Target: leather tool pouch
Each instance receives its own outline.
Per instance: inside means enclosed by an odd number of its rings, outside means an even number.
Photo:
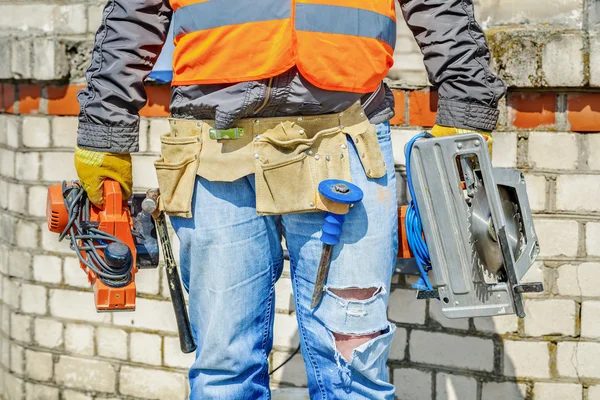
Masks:
[[[167,215],[188,218],[192,217],[191,204],[199,162],[199,156],[202,146],[202,137],[199,130],[179,133],[175,130],[161,136],[161,157],[153,163],[156,169],[158,182],[160,190],[161,204]]]
[[[385,175],[386,171],[376,134],[375,127],[366,120],[350,127],[337,127],[319,130],[319,121],[307,121],[301,126],[293,122],[284,122],[258,136],[254,141],[256,185],[256,207],[258,215],[309,212],[318,210],[340,212],[339,207],[321,198],[318,192],[318,184],[324,179],[340,179],[351,181],[348,141],[346,134],[352,138],[365,169],[369,177],[376,178]]]

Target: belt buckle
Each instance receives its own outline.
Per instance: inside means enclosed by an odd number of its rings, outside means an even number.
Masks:
[[[209,135],[210,139],[215,140],[230,140],[239,139],[244,136],[244,128],[234,128],[222,130],[211,128],[209,131]]]

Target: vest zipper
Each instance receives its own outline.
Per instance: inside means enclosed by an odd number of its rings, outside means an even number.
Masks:
[[[261,111],[267,106],[270,99],[272,84],[273,78],[272,76],[269,80],[267,89],[264,101],[260,107],[254,112],[254,115],[258,114]]]

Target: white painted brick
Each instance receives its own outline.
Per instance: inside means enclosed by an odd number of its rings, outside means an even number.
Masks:
[[[553,400],[581,400],[583,395],[583,388],[580,384],[558,383],[536,382],[534,386],[534,396],[536,399]]]
[[[534,168],[539,169],[562,170],[572,170],[577,168],[578,164],[578,154],[577,135],[572,133],[540,132],[531,132],[529,135],[529,165]]]
[[[287,278],[282,278],[278,280],[275,286],[276,297],[275,300],[275,308],[284,312],[291,312],[295,310],[293,293],[291,279]]]
[[[527,385],[511,382],[505,382],[501,383],[495,382],[485,382],[482,387],[482,400],[524,400],[527,395]]]
[[[84,393],[71,390],[64,390],[63,393],[63,400],[92,400],[92,397]]]
[[[9,261],[9,255],[8,246],[2,245],[0,245],[0,276],[4,275],[8,275]],[[1,281],[0,284],[0,290],[2,286],[2,285]],[[0,298],[2,298],[2,296],[0,293]],[[0,189],[1,191],[1,186]]]
[[[546,82],[549,87],[574,87],[583,86],[584,82],[584,55],[583,50],[584,44],[581,34],[562,34],[548,38],[551,40],[542,48],[542,69]]]
[[[86,10],[86,4],[67,4],[65,5],[60,5],[57,9],[57,11],[54,16],[55,30],[56,32],[70,34],[78,34],[85,33],[87,29]]]
[[[94,355],[94,329],[92,326],[77,324],[66,324],[66,328],[64,333],[65,339],[65,349],[71,353],[83,355]]]
[[[407,344],[407,333],[406,329],[402,328],[397,328],[392,341],[389,358],[392,360],[399,361],[403,360],[405,356],[405,352]]]
[[[525,174],[527,190],[528,197],[532,211],[541,211],[545,210],[546,206],[546,194],[547,188],[546,179],[544,176],[540,175]]]
[[[31,342],[31,319],[29,316],[12,313],[10,322],[11,328],[10,337],[16,340],[27,343]]]
[[[581,29],[583,22],[583,4],[582,0],[570,0],[552,1],[546,2],[542,5],[536,1],[508,0],[504,0],[500,3],[493,0],[479,1],[476,11],[477,20],[481,22],[484,29],[491,27],[513,26],[517,25],[522,26],[540,25],[547,26],[558,26],[562,28]]]
[[[193,363],[195,359],[195,355],[192,353],[188,354],[184,354],[180,349],[180,342],[178,337],[164,337],[164,365],[170,367],[189,369]]]
[[[547,299],[531,300],[529,299],[525,301],[525,312],[527,316],[524,321],[525,334],[531,336],[555,335],[575,336],[576,313],[576,306],[575,302],[571,300],[553,299]]]
[[[114,313],[114,324],[121,326],[140,328],[170,332],[177,332],[176,324],[172,306],[170,302],[153,300],[138,298],[136,301],[136,311],[129,313]]]
[[[59,182],[63,180],[73,180],[77,179],[77,174],[74,166],[73,153],[71,152],[46,152],[42,154],[42,179],[48,181]]]
[[[9,264],[9,274],[12,276],[19,277],[25,279],[31,279],[31,256],[28,252],[14,250],[9,252],[8,262]]]
[[[23,143],[25,147],[30,147],[34,148],[43,147],[50,147],[50,124],[47,117],[27,116],[23,118],[22,132],[23,130]]]
[[[133,154],[132,157],[133,181],[136,188],[142,188],[142,189],[158,187],[156,172],[153,164],[156,159],[155,155],[145,155]]]
[[[122,359],[125,360],[128,356],[127,346],[128,336],[127,332],[122,330],[103,327],[98,327],[96,330],[96,340],[98,355],[105,357]]]
[[[26,383],[26,398],[34,400],[59,400],[59,389],[52,387],[38,384]]]
[[[9,183],[8,187],[9,189],[8,200],[9,210],[19,213],[24,213],[26,209],[26,203],[27,205],[26,196],[26,189],[23,185],[17,184],[13,184]]]
[[[148,136],[149,124],[148,119],[144,118],[141,118],[140,120],[138,133],[139,137],[139,150],[140,152],[144,152],[148,151]]]
[[[7,116],[6,121],[6,125],[7,145],[13,148],[17,148],[21,146],[21,139],[20,128],[21,120],[16,116]]]
[[[164,371],[130,367],[128,366],[122,366],[120,373],[120,393],[126,395],[137,396],[146,399],[181,399],[185,398],[187,385],[185,374]]]
[[[63,323],[47,318],[36,318],[34,321],[34,342],[40,346],[50,348],[60,348],[63,344]]]
[[[569,296],[600,296],[600,287],[596,284],[600,278],[600,263],[583,263],[579,265],[566,264],[558,267],[558,277],[556,281],[557,294]]]
[[[11,178],[14,177],[14,170],[15,158],[14,153],[15,152],[3,149],[0,149],[0,175]]]
[[[26,313],[41,314],[45,314],[47,310],[47,304],[46,300],[47,294],[47,290],[43,286],[27,284],[23,283],[21,289],[21,310]]]
[[[402,369],[395,369],[393,372],[394,385],[396,389],[396,398],[404,400],[418,400],[431,399],[432,397],[431,383],[432,379],[431,373],[413,369],[404,368]]]
[[[600,301],[582,301],[581,322],[581,336],[589,338],[600,338],[600,318],[597,317],[600,316]]]
[[[271,400],[310,400],[308,391],[306,389],[300,388],[278,387],[274,382],[271,386]]]
[[[55,6],[40,4],[18,4],[14,5],[4,4],[0,6],[0,25],[3,29],[20,30],[24,31],[35,30],[40,30],[48,32],[53,30],[53,22],[52,18],[47,18],[54,13]]]
[[[41,80],[54,80],[68,77],[69,71],[69,65],[65,46],[61,43],[55,40],[45,38],[33,40],[33,53],[34,57],[33,66],[33,78]]]
[[[19,247],[26,248],[39,248],[38,239],[38,229],[39,225],[36,223],[30,222],[23,219],[18,219],[17,221],[15,233],[16,239],[16,243]],[[30,263],[27,264],[28,270],[28,276],[31,277],[30,267]],[[26,202],[24,202],[23,206],[26,206]],[[25,212],[25,209],[22,210]]]
[[[48,381],[52,378],[53,372],[53,363],[52,354],[48,353],[39,352],[27,350],[25,352],[26,370],[28,377],[40,381]]]
[[[85,292],[56,289],[51,289],[49,297],[50,301],[50,312],[52,316],[67,319],[74,319],[93,322],[110,322],[111,314],[107,313],[97,313],[94,304],[94,295],[90,292]],[[135,314],[141,314],[139,307]],[[152,315],[151,311],[147,310],[148,314]]]
[[[170,132],[170,128],[168,120],[165,118],[156,118],[150,120],[149,137],[149,146],[148,150],[152,152],[159,153],[161,149],[160,136],[166,133]]]
[[[463,337],[452,335],[413,330],[411,334],[409,345],[410,348],[411,360],[416,362],[486,371],[491,371],[493,368],[494,346],[492,341],[484,339],[472,337]]]
[[[600,343],[576,342],[560,342],[557,348],[557,367],[558,373],[561,377],[580,378],[600,378]]]
[[[590,222],[586,224],[586,249],[587,255],[592,256],[600,256],[600,223],[594,223]]]
[[[28,205],[27,212],[30,216],[41,217],[45,217],[46,208],[47,192],[47,187],[41,186],[36,186],[28,188]]]
[[[593,385],[595,386],[590,386],[588,389],[588,400],[600,400],[600,385]]]
[[[95,33],[98,29],[100,25],[102,20],[103,10],[104,7],[99,5],[90,5],[87,10],[88,24],[88,32]]]
[[[91,286],[86,273],[81,269],[78,258],[68,257],[64,259],[63,270],[64,280],[67,285],[76,287],[85,288],[90,288]]]
[[[1,351],[0,355],[2,366],[3,366],[7,369],[10,368],[10,347],[11,343],[7,337],[2,337],[4,338],[0,338],[0,347]]]
[[[19,180],[38,180],[39,170],[41,164],[39,160],[39,153],[33,152],[28,153],[20,152],[15,152],[15,178]]]
[[[462,376],[438,373],[436,377],[436,400],[477,400],[477,382],[474,378],[470,378]]]
[[[0,209],[7,209],[8,207],[8,196],[9,198],[8,182],[3,180],[0,180]]]
[[[421,132],[417,130],[411,130],[391,129],[391,137],[393,149],[394,161],[394,165],[399,165],[406,166],[405,149],[405,145],[416,135]]]
[[[24,355],[24,349],[16,344],[10,344],[10,369],[11,371],[19,374],[23,374],[24,370],[24,361],[23,363]]]
[[[513,132],[493,132],[493,144],[492,159],[494,167],[502,167],[513,168],[516,166],[517,154],[517,134]]]
[[[421,324],[425,324],[425,319],[426,301],[416,299],[416,293],[414,290],[406,289],[395,289],[390,293],[388,311],[388,318],[395,322]]]
[[[600,202],[590,201],[590,199],[596,199],[600,198],[600,175],[558,175],[556,185],[556,199],[557,209],[566,211],[581,212],[600,211]]]
[[[442,326],[446,328],[460,329],[467,330],[469,327],[469,318],[463,318],[451,319],[446,317],[442,312],[441,307],[441,303],[437,301],[434,301],[429,303],[429,314],[431,318]]]
[[[549,355],[548,344],[544,342],[525,342],[506,340],[503,342],[504,350],[504,375],[514,377],[543,378],[550,378]]]
[[[280,350],[284,350],[295,349],[299,343],[299,339],[298,328],[295,314],[290,315],[279,313],[275,313],[274,322],[274,339],[273,346]]]
[[[32,40],[23,39],[21,40],[16,40],[12,41],[12,55],[11,66],[12,74],[15,79],[28,79],[33,77],[32,73],[33,55],[33,44]]]
[[[59,258],[54,256],[40,255],[36,255],[33,260],[33,274],[34,280],[39,282],[54,283],[60,283],[62,279],[62,275],[61,268],[62,260]]]
[[[41,228],[42,238],[42,249],[49,252],[58,253],[69,256],[73,256],[73,251],[69,247],[69,240],[64,240],[60,242],[58,240],[59,235],[55,233],[51,232],[46,228]],[[46,223],[43,223],[42,226],[46,226]]]
[[[155,295],[159,293],[160,289],[159,284],[159,276],[162,271],[157,268],[153,269],[142,269],[135,275],[135,279],[136,287],[139,293],[151,294]]]
[[[22,399],[24,395],[24,381],[12,375],[7,373],[5,376],[5,387],[8,400],[14,400],[12,399],[18,400]]]
[[[115,389],[116,373],[114,367],[110,364],[104,361],[80,359],[67,356],[61,356],[58,362],[55,366],[55,376],[56,382],[70,388],[76,388],[96,391],[113,393]],[[132,383],[136,380],[132,378]]]
[[[273,373],[272,376],[273,381],[280,382],[293,385],[306,387],[308,383],[302,355],[298,353],[288,362],[284,366]],[[281,352],[275,351],[272,355],[272,362],[269,368],[272,370],[276,368],[286,361],[291,354],[287,352]]]
[[[130,335],[130,357],[131,361],[153,365],[161,365],[161,337],[157,335],[138,332],[132,332]]]
[[[540,257],[564,256],[571,257],[576,257],[579,237],[578,230],[578,222],[571,220],[543,219],[536,219],[534,223],[540,246]]]
[[[65,147],[71,149],[76,146],[78,123],[78,117],[62,116],[60,117],[54,117],[52,120],[52,135],[53,147]]]
[[[588,167],[593,170],[600,170],[600,157],[597,155],[600,154],[600,136],[596,135],[586,135],[587,143],[587,150],[588,160],[587,158]],[[599,64],[597,71],[600,71],[600,66]],[[600,55],[600,47],[599,49],[598,55]],[[600,46],[600,41],[598,41],[598,45]],[[600,63],[600,56],[598,60]]]
[[[3,297],[4,303],[14,308],[15,309],[19,308],[20,300],[21,287],[20,283],[12,281],[12,280],[6,277],[3,281]]]

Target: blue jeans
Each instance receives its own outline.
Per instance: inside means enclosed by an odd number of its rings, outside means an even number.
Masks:
[[[290,268],[301,347],[306,368],[311,399],[394,399],[394,387],[388,381],[387,360],[395,326],[388,322],[386,312],[390,286],[397,250],[397,225],[396,184],[389,123],[377,125],[378,140],[387,166],[387,174],[379,179],[367,178],[353,143],[349,140],[352,179],[364,192],[364,200],[352,208],[346,218],[340,243],[334,247],[331,265],[322,302],[313,310],[310,306],[322,245],[319,239],[324,216],[323,212],[274,216],[257,216],[255,206],[254,175],[231,182],[213,182],[197,177],[193,204],[193,219],[170,218],[181,243],[180,262],[183,282],[189,293],[189,309],[191,324],[198,347],[195,361],[189,372],[192,399],[270,399],[268,356],[272,348],[274,311],[275,284],[283,269],[282,235],[286,241],[290,256]],[[377,332],[382,334],[354,349],[348,361],[337,351],[333,333],[348,335],[364,335]],[[376,288],[372,296],[364,300],[345,299],[335,294],[335,289]]]

